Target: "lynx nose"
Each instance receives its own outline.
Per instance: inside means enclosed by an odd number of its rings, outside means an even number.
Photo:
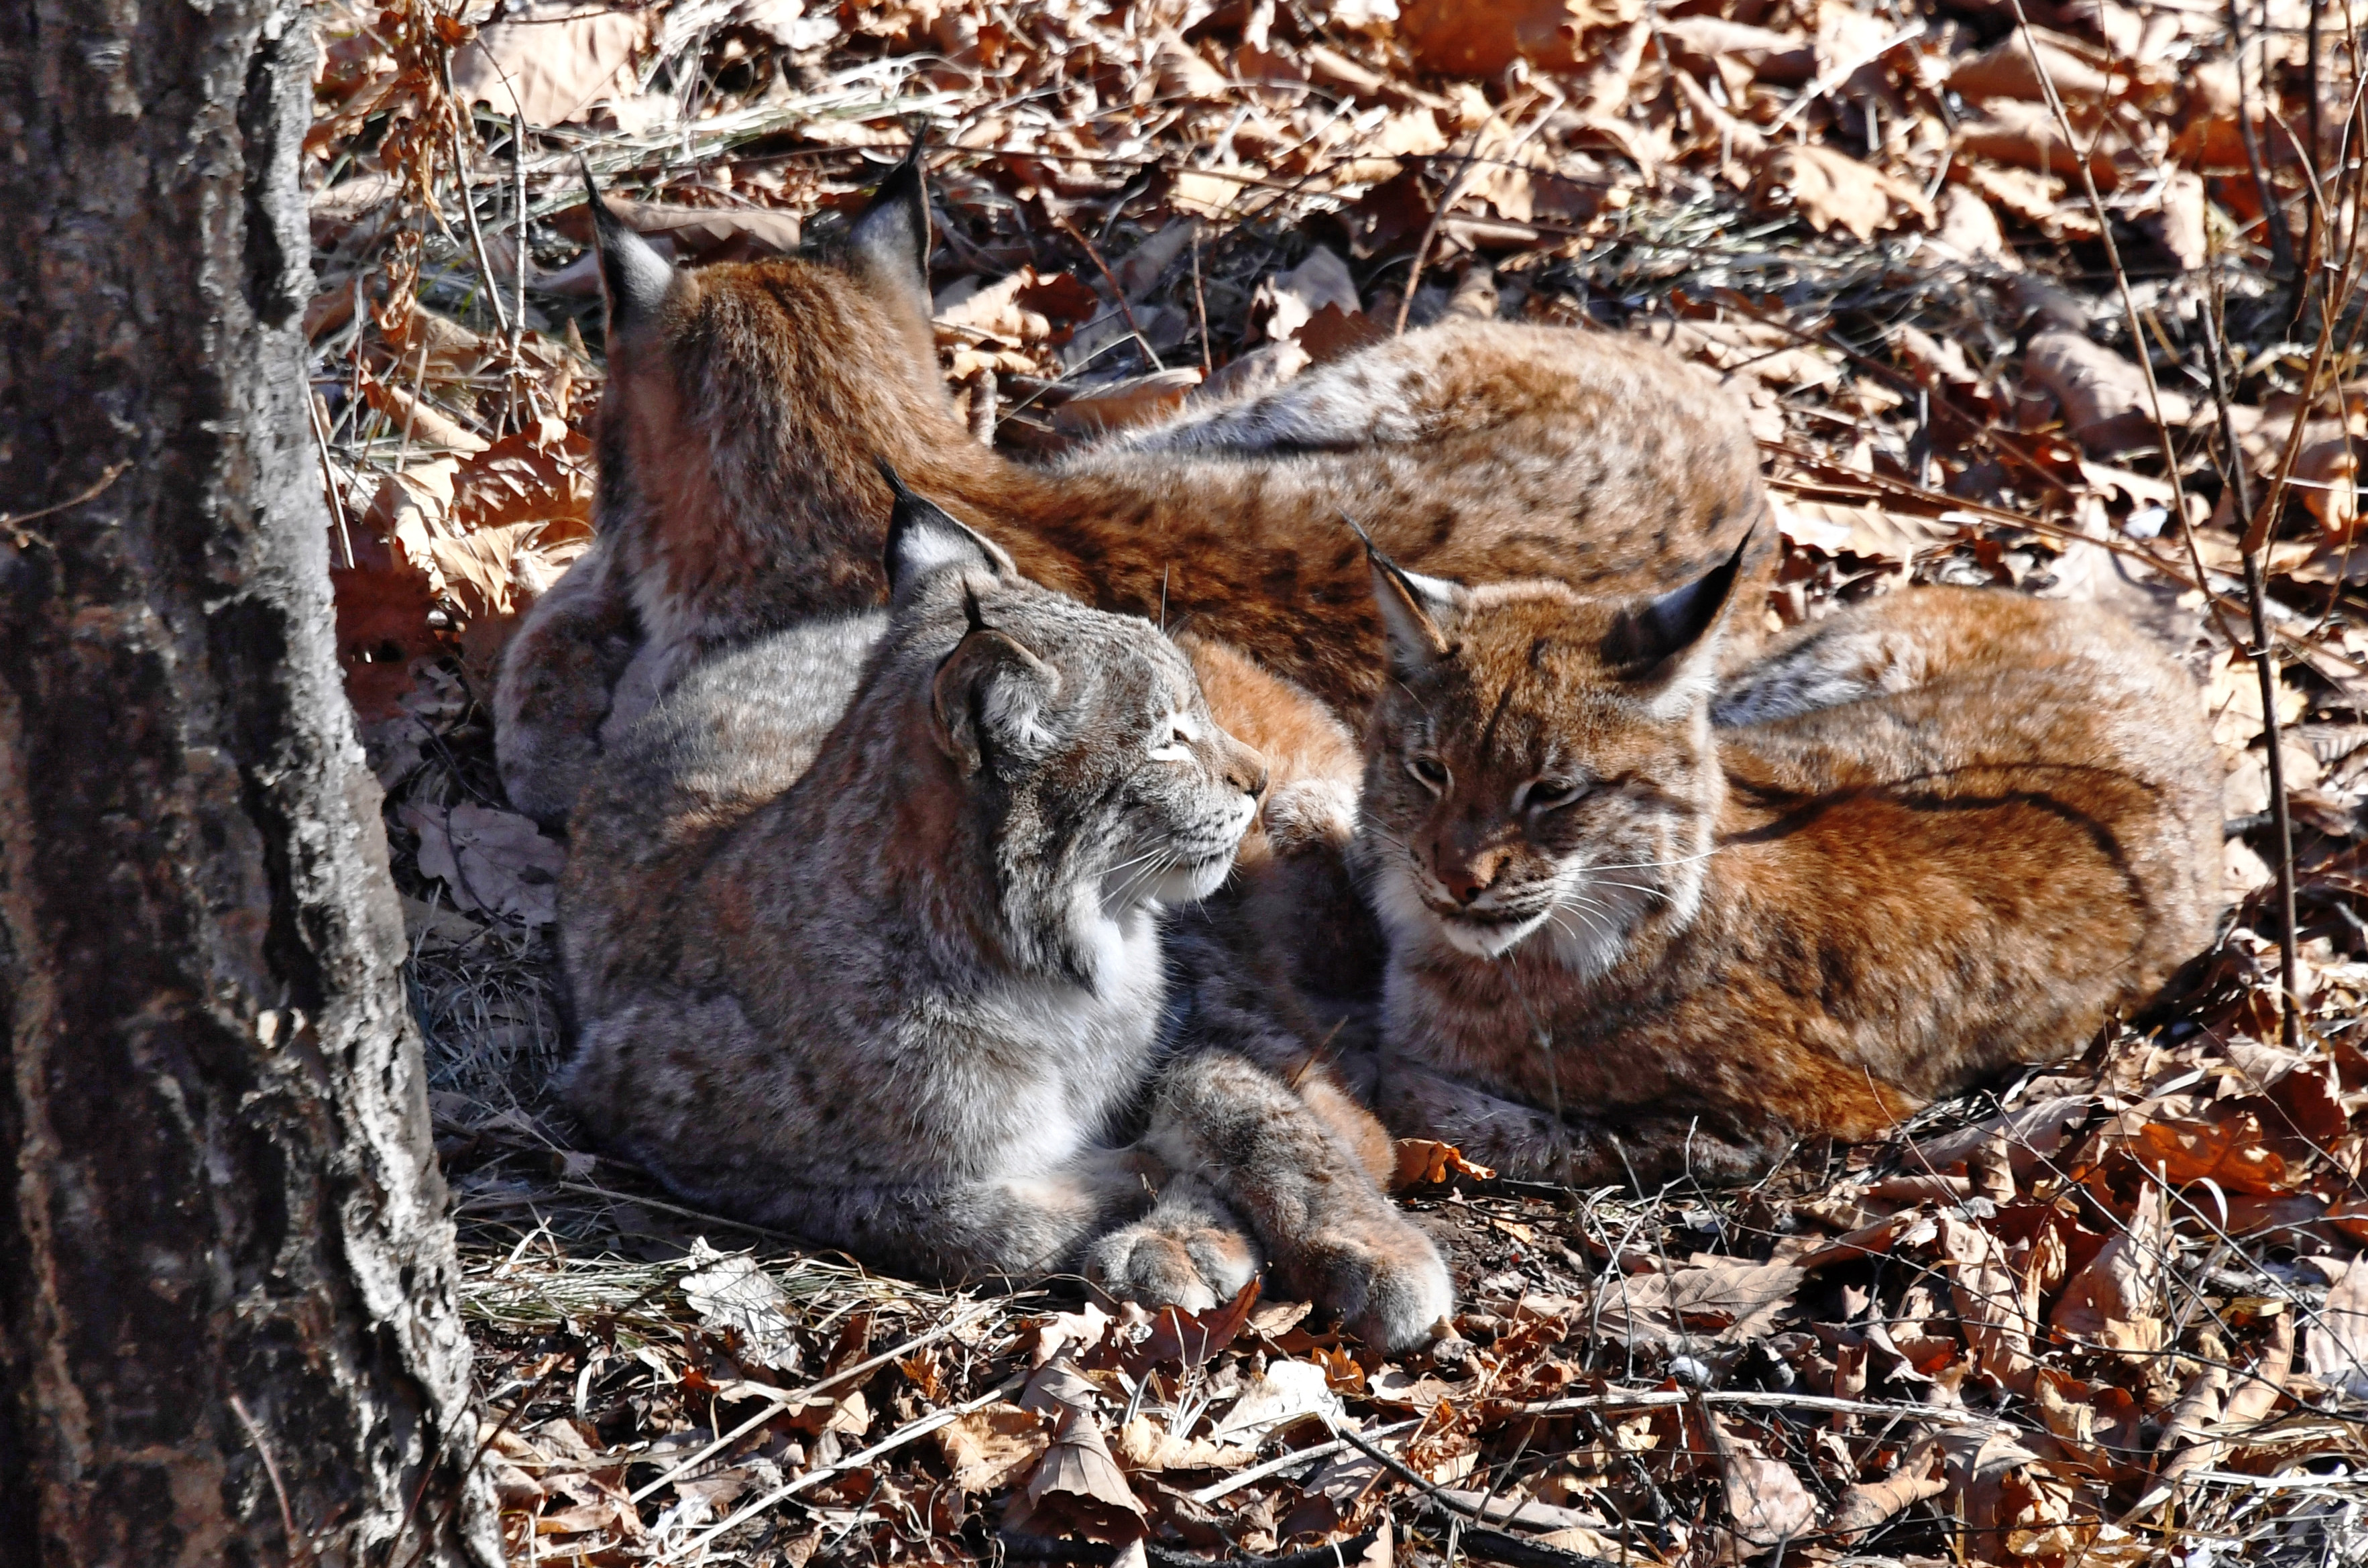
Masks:
[[[1485,853],[1462,863],[1452,862],[1442,858],[1437,861],[1435,873],[1445,889],[1459,903],[1468,905],[1481,893],[1492,886],[1503,863],[1503,856],[1493,853]]]
[[[1263,797],[1269,783],[1269,771],[1262,754],[1235,741],[1228,749],[1221,773],[1227,785],[1242,791],[1255,801]]]

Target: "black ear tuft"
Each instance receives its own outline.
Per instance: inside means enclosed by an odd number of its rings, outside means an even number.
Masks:
[[[917,312],[925,322],[931,313],[927,266],[931,246],[930,219],[922,160],[924,139],[917,132],[908,154],[888,174],[848,231],[846,252],[853,270],[878,292]]]
[[[888,460],[875,456],[874,460],[894,498],[883,559],[894,601],[903,604],[916,585],[939,572],[951,568],[985,568],[1001,577],[1017,576],[1015,564],[1004,551],[939,506],[913,493]]]
[[[611,335],[645,324],[654,318],[677,278],[671,263],[609,208],[598,188],[587,160],[579,155],[579,164],[593,220],[603,290],[608,311],[608,330]]]
[[[1650,673],[1674,656],[1696,646],[1713,631],[1728,602],[1740,568],[1754,541],[1757,529],[1748,532],[1727,560],[1702,577],[1622,614],[1606,638],[1603,652],[1609,663],[1644,674]]]
[[[1449,632],[1469,605],[1469,590],[1452,582],[1407,572],[1383,552],[1360,526],[1343,513],[1343,519],[1365,544],[1377,607],[1382,619],[1392,667],[1405,674],[1422,670],[1452,653],[1456,645]]]

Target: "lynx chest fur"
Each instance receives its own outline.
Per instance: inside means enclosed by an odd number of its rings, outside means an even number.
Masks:
[[[2188,679],[2133,629],[2100,610],[2003,594],[1932,589],[1884,597],[1805,629],[1722,685],[1713,644],[1732,588],[1725,571],[1652,602],[1602,603],[1539,583],[1469,590],[1384,568],[1378,581],[1400,684],[1380,705],[1372,736],[1359,859],[1390,937],[1382,1078],[1385,1114],[1520,1172],[1573,1182],[1749,1175],[1804,1138],[1866,1139],[1930,1100],[2011,1064],[2078,1050],[2109,1015],[2136,1008],[2208,938],[2218,906],[2218,769]]]

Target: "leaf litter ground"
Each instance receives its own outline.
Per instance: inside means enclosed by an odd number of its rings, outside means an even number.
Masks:
[[[1311,1567],[1467,1557],[1527,1568],[1725,1562],[2293,1564],[2365,1560],[2368,1002],[2368,542],[2358,536],[2362,36],[2329,6],[2016,0],[1174,0],[1011,7],[964,0],[507,1],[444,12],[327,8],[306,176],[320,291],[304,315],[347,680],[387,803],[443,1166],[455,1190],[489,1456],[518,1562],[1276,1562]],[[1076,1288],[927,1290],[676,1204],[634,1169],[582,1151],[549,1085],[563,1053],[550,920],[562,848],[506,807],[490,761],[489,674],[515,619],[588,542],[600,320],[575,158],[586,158],[643,232],[688,265],[782,252],[837,226],[919,123],[930,133],[939,351],[979,437],[1032,457],[1330,358],[1453,312],[1645,334],[1718,370],[1748,394],[1786,535],[1779,621],[1926,580],[2106,600],[2156,631],[2193,668],[2227,760],[2231,922],[2158,1008],[2002,1085],[1926,1110],[1883,1145],[1802,1156],[1751,1190],[1567,1191],[1494,1179],[1438,1145],[1406,1145],[1402,1198],[1452,1249],[1459,1338],[1393,1362],[1292,1303],[1248,1296],[1197,1316],[1105,1309]],[[2271,723],[2293,841],[2299,1031],[2282,1043]],[[2280,665],[2267,706],[2248,655],[2255,603]]]

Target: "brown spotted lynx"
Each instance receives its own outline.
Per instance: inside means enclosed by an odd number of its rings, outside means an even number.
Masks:
[[[1238,1055],[1167,1047],[1160,910],[1199,899],[1225,878],[1268,782],[1265,762],[1216,724],[1184,657],[1148,622],[1094,610],[1025,581],[1001,550],[907,494],[890,536],[891,608],[819,616],[702,663],[612,744],[584,796],[562,892],[562,937],[579,1038],[565,1092],[588,1130],[697,1202],[845,1249],[877,1266],[951,1278],[1080,1269],[1118,1294],[1200,1309],[1240,1288],[1266,1259],[1285,1290],[1337,1309],[1374,1343],[1399,1347],[1426,1339],[1452,1305],[1437,1249],[1382,1193],[1389,1140],[1319,1067],[1291,1084]]]
[[[2109,1016],[2136,1008],[2211,936],[2219,903],[2219,767],[2189,679],[2137,631],[2098,608],[1939,587],[1884,597],[1796,631],[1737,676],[1715,679],[1718,629],[1732,611],[1733,564],[1655,601],[1606,602],[1538,581],[1470,588],[1399,570],[1376,556],[1375,590],[1389,627],[1391,676],[1371,730],[1357,855],[1390,942],[1378,1099],[1385,1117],[1514,1174],[1577,1184],[1748,1176],[1802,1139],[1865,1140],[1920,1106],[2009,1065],[2078,1050]]]

